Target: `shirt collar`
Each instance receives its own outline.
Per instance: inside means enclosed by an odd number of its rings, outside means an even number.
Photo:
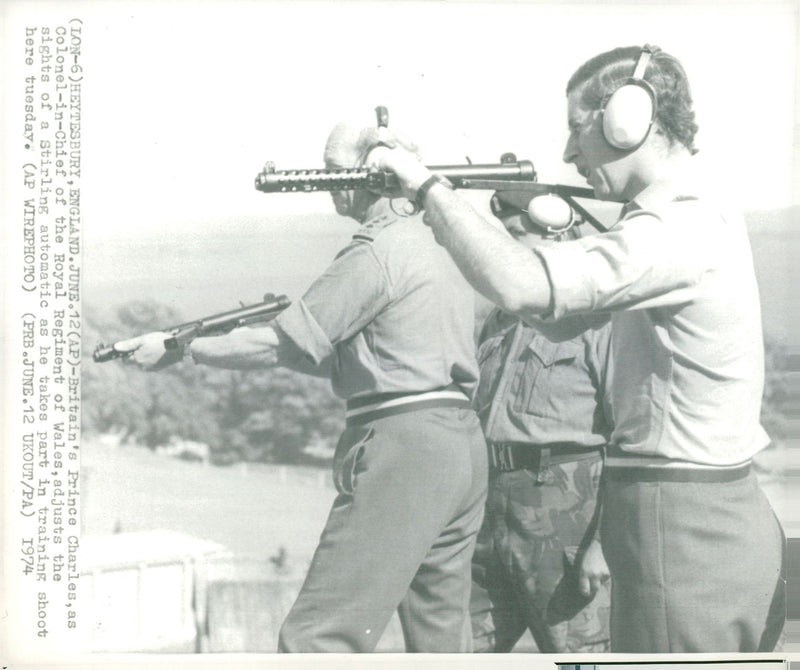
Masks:
[[[624,218],[628,213],[638,210],[657,210],[672,202],[687,199],[695,199],[699,196],[697,186],[684,179],[673,178],[660,180],[649,185],[632,200],[624,205],[620,214],[620,218]]]
[[[674,181],[670,180],[669,181],[657,182],[649,185],[642,191],[628,204],[633,206],[632,209],[657,209],[661,206],[673,201],[682,191]]]

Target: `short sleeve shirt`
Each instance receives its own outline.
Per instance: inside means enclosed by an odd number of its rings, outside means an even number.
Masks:
[[[474,293],[443,248],[437,244],[430,229],[422,223],[420,216],[400,217],[392,213],[385,213],[361,226],[351,241],[302,297],[276,319],[276,325],[293,341],[310,363],[317,365],[330,364],[333,390],[344,399],[384,393],[411,393],[431,390],[455,384],[471,397],[477,381],[474,341]]]

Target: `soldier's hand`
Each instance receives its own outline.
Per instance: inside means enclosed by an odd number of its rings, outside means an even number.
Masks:
[[[582,594],[587,597],[593,597],[605,582],[610,579],[610,574],[608,566],[604,558],[601,545],[597,540],[593,540],[581,558],[579,568],[579,587]]]
[[[183,349],[166,349],[164,343],[168,336],[163,332],[152,332],[137,337],[115,343],[114,348],[119,351],[128,354],[125,360],[146,371],[155,371],[160,370],[181,360],[183,356]]]
[[[366,163],[367,167],[392,172],[396,174],[400,182],[400,192],[386,193],[382,194],[391,197],[403,196],[412,201],[416,196],[417,190],[432,174],[428,168],[422,164],[416,155],[401,146],[391,148],[384,146],[379,146],[368,153]]]

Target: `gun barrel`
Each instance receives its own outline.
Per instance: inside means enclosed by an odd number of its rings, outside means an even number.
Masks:
[[[457,188],[470,188],[469,181],[474,180],[486,180],[493,179],[502,181],[523,182],[536,182],[537,175],[532,162],[525,160],[510,163],[454,165],[430,166],[430,170],[447,178]]]
[[[233,310],[200,319],[195,322],[190,322],[177,328],[184,328],[196,325],[201,333],[205,333],[231,329],[239,326],[246,322],[264,318],[277,314],[287,308],[291,303],[287,296],[282,295],[255,305],[246,306]]]
[[[273,163],[267,163],[263,171],[257,175],[255,182],[256,189],[262,192],[269,193],[328,191],[350,190],[354,189],[365,188],[370,171],[366,168],[338,169],[303,169],[276,171]]]
[[[255,178],[255,189],[267,193],[277,193],[351,190],[362,189],[378,192],[399,186],[397,178],[394,173],[363,168],[276,170],[272,162],[268,162],[263,171]],[[471,188],[471,182],[478,180],[491,180],[535,182],[537,178],[533,163],[526,160],[493,164],[441,165],[429,166],[430,171],[440,174],[450,180],[456,188]]]

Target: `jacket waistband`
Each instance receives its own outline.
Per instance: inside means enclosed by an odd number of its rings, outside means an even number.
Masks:
[[[362,424],[378,419],[407,412],[437,407],[451,407],[470,408],[471,404],[467,396],[454,384],[449,386],[430,391],[415,393],[393,393],[381,394],[348,400],[345,415],[347,425]]]

